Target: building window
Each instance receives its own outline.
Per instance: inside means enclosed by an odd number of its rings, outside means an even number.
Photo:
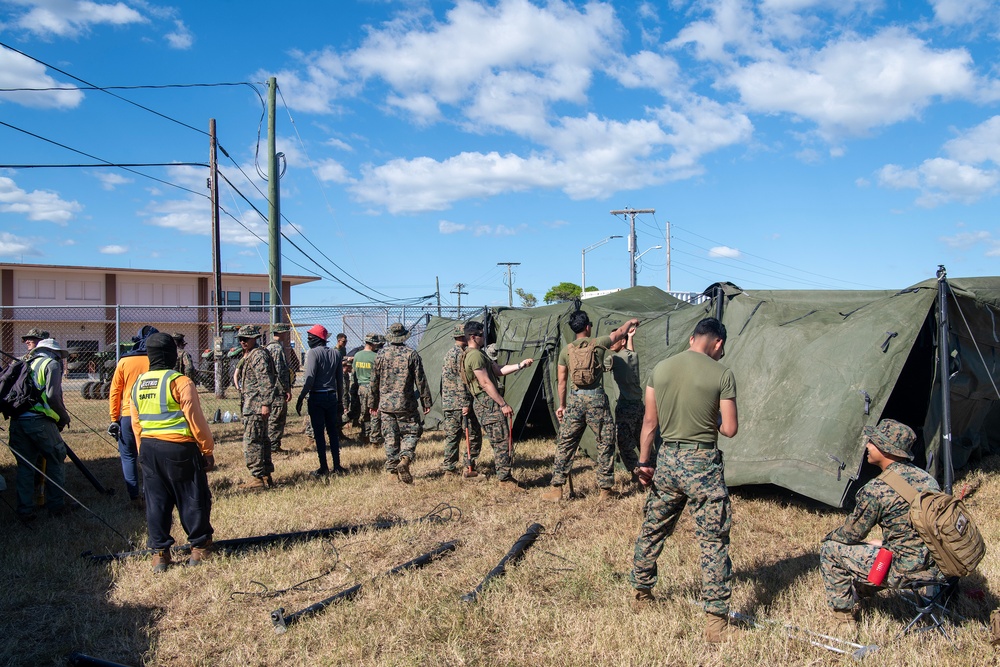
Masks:
[[[228,306],[227,311],[239,311],[241,304],[241,292],[237,291],[226,291],[226,301],[225,305]]]
[[[256,292],[250,291],[248,303],[250,307],[248,311],[255,312],[261,312],[265,310],[265,307],[270,305],[269,299],[271,295],[267,292]]]

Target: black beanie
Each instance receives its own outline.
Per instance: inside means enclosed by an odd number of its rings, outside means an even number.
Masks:
[[[145,339],[145,345],[149,361],[149,366],[151,371],[158,370],[166,370],[173,369],[176,365],[178,356],[176,344],[174,340],[169,334],[156,332],[150,335]]]

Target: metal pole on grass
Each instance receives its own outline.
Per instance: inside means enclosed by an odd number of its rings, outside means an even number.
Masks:
[[[947,303],[947,296],[949,289],[946,276],[946,270],[943,265],[939,265],[937,273],[938,285],[938,354],[941,396],[941,431],[942,435],[941,452],[943,470],[944,492],[951,495],[954,475],[952,455],[951,411],[950,404],[950,374],[949,363],[950,359],[949,330]]]

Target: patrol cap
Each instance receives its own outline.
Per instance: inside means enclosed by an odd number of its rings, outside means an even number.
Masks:
[[[327,329],[323,326],[319,324],[316,324],[307,331],[307,333],[317,337],[325,341],[328,340],[329,333]]]
[[[453,338],[457,339],[462,337],[464,340],[465,334],[464,329],[464,325],[458,324],[453,327]]]
[[[29,339],[42,340],[50,338],[49,332],[38,328],[31,328],[26,334],[22,336],[22,341],[25,341]]]
[[[255,325],[242,325],[237,332],[237,337],[241,339],[258,338],[261,334],[260,326]]]
[[[482,335],[484,331],[483,323],[471,320],[466,322],[464,326],[464,336],[478,335]]]
[[[286,324],[275,324],[271,326],[271,331],[272,335],[283,333],[286,333],[290,331],[290,326]]]
[[[389,343],[398,344],[404,343],[409,337],[410,333],[403,324],[398,322],[393,324],[388,328],[386,338]]]
[[[35,350],[46,349],[51,350],[57,353],[61,358],[65,358],[69,352],[60,346],[53,338],[46,338],[39,341],[36,346]]]
[[[892,419],[881,419],[875,427],[869,426],[864,427],[864,436],[874,444],[882,453],[911,460],[915,457],[911,451],[916,439],[916,433],[908,426]]]

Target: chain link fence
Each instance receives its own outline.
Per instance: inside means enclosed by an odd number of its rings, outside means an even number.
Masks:
[[[31,329],[42,329],[68,351],[63,380],[64,398],[71,415],[85,406],[91,415],[99,402],[106,408],[110,384],[118,358],[132,347],[132,338],[147,324],[168,334],[183,334],[187,351],[194,361],[204,410],[210,420],[218,409],[226,409],[227,405],[215,401],[215,350],[222,350],[220,365],[224,387],[230,385],[232,376],[230,350],[239,349],[237,330],[241,325],[254,324],[261,326],[264,343],[270,341],[269,326],[272,319],[272,306],[158,306],[120,305],[116,306],[21,306],[4,308],[0,325],[0,344],[5,353],[19,357],[28,351],[21,338]],[[346,334],[348,353],[360,347],[368,333],[384,333],[391,324],[401,321],[412,333],[406,344],[414,348],[418,346],[431,316],[465,319],[484,315],[484,309],[428,306],[372,306],[281,306],[282,320],[291,326],[291,350],[304,366],[307,330],[318,323],[327,328],[332,346],[338,333]],[[217,311],[222,323],[218,332],[215,323]],[[235,390],[229,389],[228,396],[236,400]]]

